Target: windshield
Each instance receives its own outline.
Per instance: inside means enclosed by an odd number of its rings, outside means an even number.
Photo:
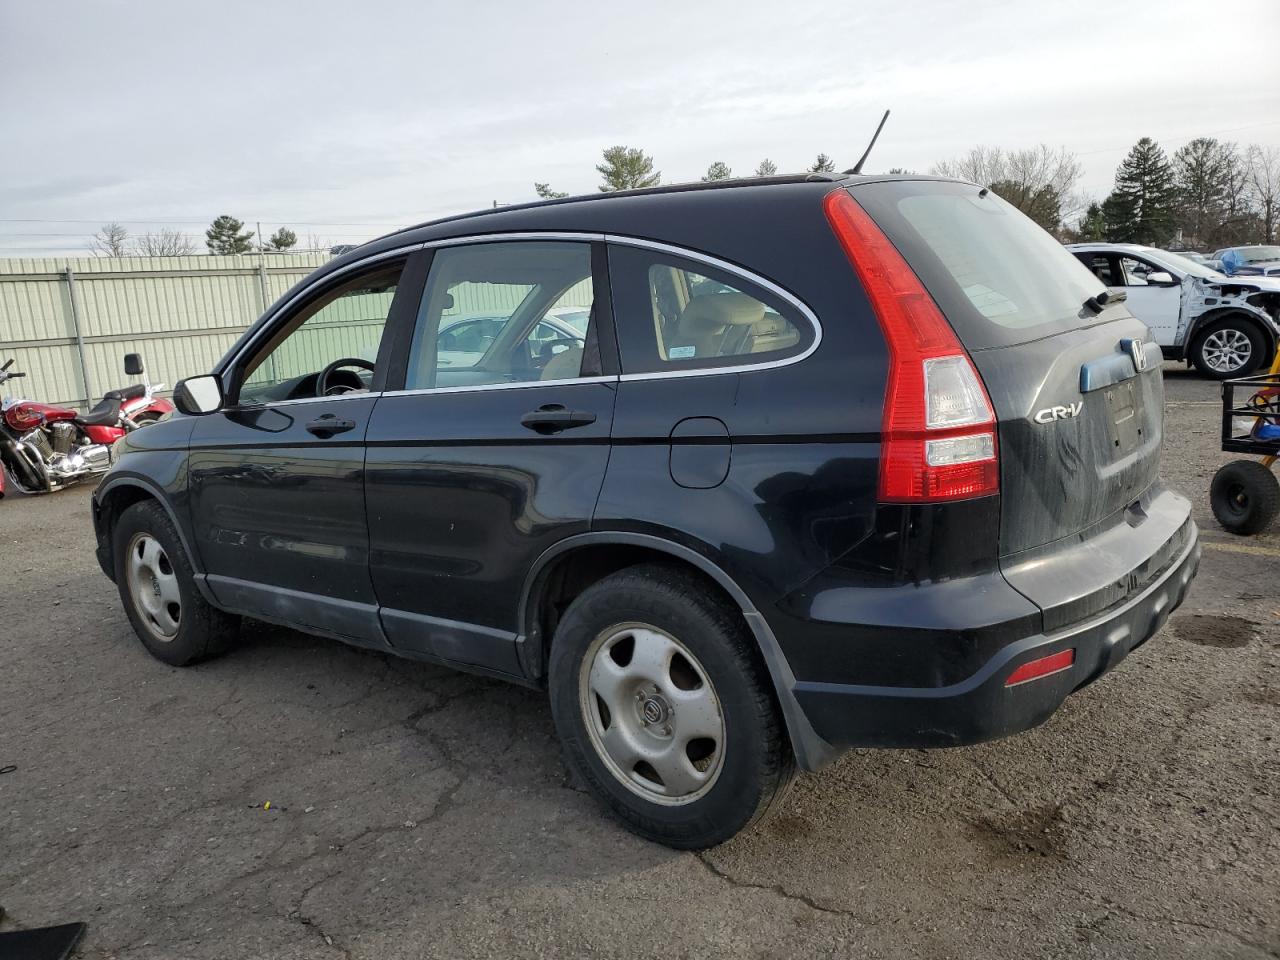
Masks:
[[[1243,263],[1252,263],[1280,260],[1280,246],[1258,246],[1252,247],[1236,248],[1236,252]]]
[[[1223,274],[1188,258],[1168,251],[1154,249],[1147,252],[1147,256],[1156,263],[1167,268],[1176,274],[1187,274],[1201,279],[1216,280],[1222,280],[1227,279]]]

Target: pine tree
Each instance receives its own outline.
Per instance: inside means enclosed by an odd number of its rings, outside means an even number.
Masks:
[[[653,160],[640,149],[618,145],[603,150],[603,163],[595,167],[605,180],[599,188],[600,192],[608,192],[657,186],[660,182],[660,172],[653,171]]]
[[[1192,140],[1174,154],[1173,161],[1181,211],[1181,223],[1189,238],[1201,242],[1207,241],[1221,221],[1231,170],[1232,146],[1219,143],[1216,139],[1203,137]]]
[[[1078,237],[1081,242],[1102,241],[1106,235],[1106,223],[1102,207],[1097,201],[1089,204],[1078,225]]]
[[[1178,196],[1174,171],[1163,150],[1150,138],[1144,137],[1135,145],[1117,170],[1115,188],[1102,207],[1107,224],[1108,240],[1115,242],[1129,242],[1157,245],[1167,241],[1174,229]]]
[[[760,177],[770,177],[776,175],[778,171],[777,164],[767,158],[760,162],[755,171],[755,176]]]
[[[271,236],[268,242],[268,249],[279,252],[285,251],[296,245],[297,241],[297,234],[286,227],[281,227]]]
[[[819,153],[814,163],[809,169],[810,172],[818,173],[819,172],[834,172],[835,168],[834,163],[829,156],[824,153]]]
[[[715,161],[709,165],[706,173],[701,179],[706,182],[728,179],[732,177],[732,171],[730,167],[722,161]]]
[[[568,197],[568,192],[561,192],[553,190],[548,183],[543,183],[535,182],[534,185],[537,196],[541,199],[558,199]]]
[[[252,248],[251,241],[255,232],[240,233],[244,226],[243,222],[228,215],[221,215],[215,219],[206,233],[206,242],[211,255],[231,255],[249,252]]]

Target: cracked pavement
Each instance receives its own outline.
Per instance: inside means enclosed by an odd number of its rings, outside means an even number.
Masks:
[[[88,488],[1,502],[0,765],[17,769],[0,777],[0,931],[84,919],[90,926],[78,956],[127,960],[191,958],[630,957],[1255,957],[1280,956],[1280,576],[1280,530],[1244,541],[1222,533],[1207,510],[1207,482],[1227,456],[1218,451],[1217,388],[1169,366],[1165,476],[1192,499],[1207,549],[1189,600],[1160,635],[1030,734],[977,747],[939,751],[857,751],[797,783],[776,819],[702,855],[672,852],[626,834],[566,778],[543,694],[256,624],[229,656],[187,671],[166,667],[143,652],[92,556]]]

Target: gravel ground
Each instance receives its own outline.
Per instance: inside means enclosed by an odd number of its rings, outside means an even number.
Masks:
[[[91,958],[375,958],[552,956],[773,957],[1280,957],[1280,802],[1277,798],[1280,689],[1280,529],[1245,541],[1222,533],[1207,509],[1207,484],[1219,463],[1216,387],[1170,367],[1165,476],[1193,499],[1206,550],[1193,594],[1160,635],[1030,734],[978,747],[940,751],[856,751],[797,784],[779,818],[704,855],[674,853],[624,833],[565,778],[544,695],[264,626],[247,627],[245,643],[228,657],[191,670],[171,669],[145,655],[92,557],[88,488],[0,502],[0,766],[17,766],[0,777],[0,931],[82,919],[90,925],[79,955]]]

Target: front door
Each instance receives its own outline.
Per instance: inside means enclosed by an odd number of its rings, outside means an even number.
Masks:
[[[364,437],[383,377],[379,354],[390,315],[402,300],[417,297],[400,285],[405,263],[383,261],[324,287],[275,320],[223,376],[228,405],[223,411],[196,420],[191,438],[188,486],[197,545],[212,592],[221,604],[240,612],[374,646],[385,646],[368,567],[368,537],[364,500]]]
[[[538,555],[561,538],[588,530],[607,464],[617,380],[608,302],[593,279],[593,246],[588,242],[540,240],[478,243],[444,247],[435,251],[411,342],[403,346],[403,370],[395,371],[368,427],[366,470],[372,577],[389,642],[406,652],[519,676],[517,610],[524,580]],[[598,270],[604,266],[602,244],[594,250]]]
[[[1166,268],[1133,256],[1120,256],[1119,261],[1119,273],[1122,278],[1127,297],[1126,305],[1130,312],[1151,329],[1157,343],[1163,346],[1173,346],[1177,341],[1182,289],[1180,283],[1155,283],[1148,280],[1149,276],[1167,272]]]

